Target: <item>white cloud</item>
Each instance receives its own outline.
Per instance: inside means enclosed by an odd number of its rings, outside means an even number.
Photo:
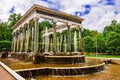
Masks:
[[[60,5],[61,6],[59,10],[66,13],[73,14],[77,11],[83,12],[85,11],[85,7],[82,7],[87,4],[92,6],[92,7],[89,14],[87,15],[81,16],[86,19],[85,20],[83,23],[83,27],[88,28],[94,30],[102,31],[106,25],[110,24],[111,20],[115,19],[119,21],[120,21],[120,11],[119,7],[120,9],[120,1],[118,0],[114,0],[116,1],[116,5],[113,5],[115,6],[101,4],[97,3],[101,0],[83,0],[85,1],[81,0],[48,0],[51,1],[55,4],[50,4],[44,1],[38,0],[0,0],[0,19],[3,21],[7,21],[7,19],[9,16],[10,15],[9,11],[14,5],[15,9],[15,13],[21,13],[23,15],[32,5],[36,3],[37,4],[51,8],[57,7],[57,5]],[[114,11],[115,11],[119,12],[118,14],[115,14]]]
[[[37,0],[27,0],[29,1],[23,0],[0,0],[0,19],[3,21],[7,21],[8,18],[10,14],[9,10],[14,6],[15,8],[15,13],[21,13],[23,15],[33,4],[37,4],[48,7],[48,4],[44,2]]]
[[[94,30],[98,30],[99,32],[103,31],[103,30],[105,26],[110,24],[113,19],[115,19],[119,21],[120,21],[119,16],[120,18],[120,14],[115,14],[114,12],[117,8],[115,10],[115,6],[111,6],[99,5],[101,6],[94,7],[92,8],[90,14],[86,15],[85,17],[84,15],[85,21],[83,23],[84,27],[87,28]]]

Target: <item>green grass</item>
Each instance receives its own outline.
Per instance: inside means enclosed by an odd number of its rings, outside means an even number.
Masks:
[[[98,55],[92,54],[85,54],[86,57],[94,57],[107,58],[120,58],[120,55],[108,55],[104,54],[106,55],[100,54],[96,54]]]

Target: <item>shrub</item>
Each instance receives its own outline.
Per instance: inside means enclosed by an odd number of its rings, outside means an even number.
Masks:
[[[11,50],[12,42],[13,41],[0,41],[0,52],[4,49],[10,51]]]

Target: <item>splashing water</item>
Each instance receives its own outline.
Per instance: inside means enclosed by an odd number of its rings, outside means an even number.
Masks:
[[[59,53],[59,43],[60,45],[59,41],[59,37],[57,37],[57,50]]]
[[[75,30],[74,35],[74,52],[77,52],[77,46],[78,48],[77,43],[77,34]]]
[[[45,37],[45,52],[48,52],[48,48],[49,44],[47,43],[49,43],[48,36],[48,30],[46,26]]]

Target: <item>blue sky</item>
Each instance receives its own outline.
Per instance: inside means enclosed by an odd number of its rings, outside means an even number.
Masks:
[[[119,21],[117,22],[120,22],[120,1],[118,0],[0,0],[0,20],[3,21],[7,21],[7,17],[8,18],[10,14],[17,13],[21,13],[22,15],[34,4],[38,4],[42,6],[43,6],[59,11],[74,15],[75,16],[81,17],[85,19],[85,21],[83,23],[83,27],[86,28],[93,30],[98,30],[99,32],[103,31],[104,27],[105,26],[111,23],[111,20],[115,19]]]

